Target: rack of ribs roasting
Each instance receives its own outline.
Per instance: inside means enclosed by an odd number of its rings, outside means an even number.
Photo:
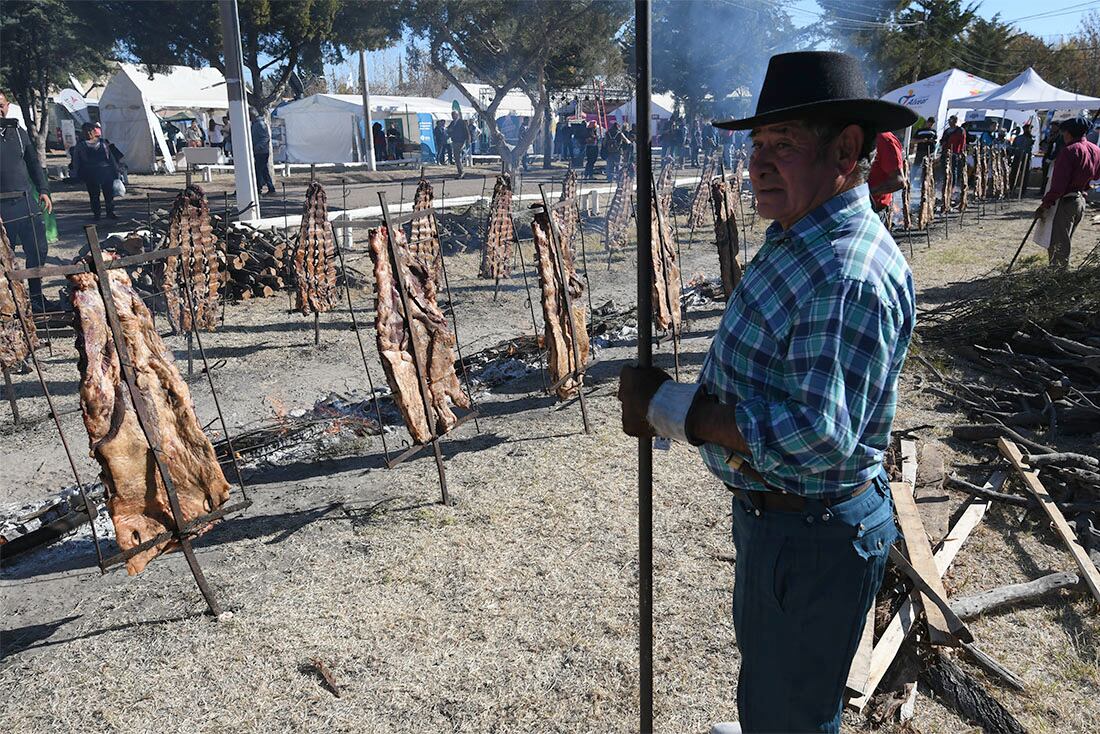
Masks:
[[[709,182],[714,178],[717,168],[718,156],[715,152],[705,156],[700,173],[700,177],[693,194],[687,226],[693,229],[701,228],[705,222],[710,197]]]
[[[924,157],[922,165],[921,198],[921,202],[918,212],[918,220],[917,225],[920,230],[927,230],[931,224],[934,216],[935,190],[935,183],[933,171],[933,157],[929,154]]]
[[[623,165],[619,169],[616,189],[608,208],[606,219],[605,242],[608,249],[625,247],[627,227],[631,213],[635,184],[635,171],[633,165]]]
[[[513,194],[511,176],[505,173],[497,176],[491,201],[487,231],[479,274],[481,278],[497,280],[509,277],[512,257],[514,237],[514,228],[511,216]]]
[[[29,333],[33,349],[38,347],[35,327],[31,314],[31,306],[25,281],[21,280],[7,281],[6,274],[16,269],[13,253],[2,221],[0,221],[0,365],[5,371],[19,367],[29,353],[23,329]],[[21,326],[19,314],[20,310],[25,315]],[[18,299],[18,308],[14,299]]]
[[[154,457],[127,394],[95,274],[83,273],[68,276],[76,315],[75,326],[80,377],[80,402],[92,456],[99,464],[118,545],[124,552],[162,533],[176,529],[168,497]],[[134,289],[124,269],[111,269],[108,277],[130,362],[149,413],[151,435],[155,437],[176,490],[185,523],[215,510],[229,499],[229,488],[211,443],[196,418],[188,388],[154,326],[150,313]],[[177,545],[174,540],[167,540],[128,559],[127,570],[132,575],[140,572],[152,559]]]
[[[222,284],[216,240],[211,223],[207,200],[201,187],[191,184],[176,196],[169,218],[167,247],[182,249],[181,255],[170,255],[165,261],[164,276],[164,289],[170,323],[176,333],[186,333],[194,329],[215,330],[217,323],[220,288]],[[197,323],[192,324],[192,315],[184,289],[189,285]]]
[[[583,306],[584,283],[576,274],[572,257],[562,252],[562,264],[568,285],[572,308],[572,323],[566,308],[561,275],[550,229],[550,222],[544,209],[540,207],[535,210],[532,227],[541,292],[542,309],[544,318],[544,339],[547,351],[548,368],[552,382],[558,385],[556,393],[563,400],[578,396],[582,383],[576,378],[563,379],[582,370],[588,362],[589,348],[585,310]],[[574,358],[572,337],[575,333],[579,362]]]
[[[424,216],[411,221],[411,240],[409,244],[409,255],[431,274],[438,287],[441,277],[441,262],[442,252],[435,217]],[[422,178],[418,184],[415,194],[413,212],[425,211],[433,208],[434,193],[433,188],[427,180]]]
[[[742,271],[738,258],[739,250],[739,236],[736,217],[736,211],[739,193],[737,183],[727,181],[722,178],[715,178],[711,183],[711,202],[713,210],[715,231],[715,240],[719,258],[720,271],[724,295],[727,300],[741,279]]]
[[[428,271],[416,260],[403,257],[402,274],[412,312],[406,321],[398,283],[393,274],[386,229],[379,227],[368,232],[369,248],[376,281],[376,335],[381,362],[396,403],[415,442],[424,443],[448,432],[458,422],[450,404],[467,409],[471,406],[469,398],[463,391],[455,371],[454,339],[438,303],[435,283]],[[429,391],[428,401],[432,415],[427,417],[417,369],[417,361],[426,372],[425,379]],[[406,241],[402,231],[398,229],[393,232],[398,253],[404,252]]]
[[[653,290],[652,294],[654,318],[654,325],[660,330],[679,332],[681,319],[680,282],[680,272],[667,209],[659,211],[660,197],[653,197],[651,206],[652,226],[651,248],[654,271]]]
[[[561,209],[557,209],[553,212],[563,248],[572,249],[574,238],[579,228],[579,207],[575,204]],[[563,181],[559,201],[573,200],[575,202],[578,187],[577,176],[575,170],[569,170]]]
[[[912,227],[910,187],[911,183],[910,175],[911,173],[907,158],[903,158],[903,185],[901,191],[903,220],[902,225],[905,230],[910,230]]]
[[[332,310],[336,303],[336,258],[335,243],[327,213],[327,196],[323,187],[315,181],[308,186],[297,242],[292,253],[291,266],[294,272],[296,288],[296,308],[303,314],[318,314]]]

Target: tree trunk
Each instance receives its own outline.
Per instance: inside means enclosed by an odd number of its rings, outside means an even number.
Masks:
[[[543,168],[547,169],[551,168],[552,158],[551,113],[550,102],[548,98],[544,113],[544,117],[542,125],[543,131]]]

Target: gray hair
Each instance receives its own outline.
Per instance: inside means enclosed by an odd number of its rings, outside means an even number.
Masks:
[[[862,123],[854,122],[840,122],[829,120],[802,120],[801,124],[817,137],[819,154],[823,154],[827,146],[840,135],[848,125],[855,124],[861,128],[864,137],[863,144],[860,150],[855,171],[859,182],[866,182],[874,158],[876,141],[876,135],[870,127]]]

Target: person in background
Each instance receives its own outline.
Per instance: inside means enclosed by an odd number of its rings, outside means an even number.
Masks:
[[[376,121],[372,123],[371,135],[372,144],[376,161],[382,161],[387,160],[386,152],[387,144],[384,128],[380,122]]]
[[[924,163],[928,156],[934,156],[937,139],[935,127],[935,117],[929,117],[924,122],[922,127],[913,134],[914,152],[914,164],[912,168],[912,177],[914,181],[922,180]]]
[[[34,145],[26,131],[19,127],[17,120],[9,117],[10,102],[5,92],[0,91],[0,215],[13,248],[22,246],[28,268],[40,267],[46,258],[48,250],[44,219],[40,211],[52,212],[53,206],[44,170]],[[47,310],[47,305],[42,293],[41,278],[28,279],[29,291],[33,310],[40,312]],[[32,193],[36,189],[38,193],[36,201]]]
[[[684,168],[691,153],[691,126],[689,122],[685,120],[681,124],[680,130],[679,149],[679,156],[678,165]]]
[[[967,139],[966,130],[957,124],[958,120],[956,115],[951,115],[948,119],[948,126],[944,131],[940,139],[941,155],[944,161],[944,166],[951,165],[952,178],[955,183],[955,191],[960,191],[962,178],[965,174],[965,154]],[[946,207],[950,206],[952,202],[945,202]]]
[[[665,147],[666,156],[674,161],[679,161],[680,155],[680,148],[682,143],[683,133],[683,124],[682,120],[677,113],[672,119],[666,136],[667,144]]]
[[[722,162],[728,172],[734,172],[734,159],[733,154],[735,143],[735,135],[733,131],[729,130],[718,130],[718,134],[722,145]]]
[[[631,166],[634,162],[635,144],[636,128],[628,123],[624,123],[620,131],[621,142],[620,157],[620,166]]]
[[[1050,216],[1049,209],[1054,208],[1050,247],[1048,251],[1050,266],[1064,268],[1068,266],[1072,237],[1084,215],[1087,193],[1091,181],[1100,179],[1100,147],[1084,139],[1091,126],[1083,117],[1064,121],[1059,128],[1062,141],[1057,158],[1054,160],[1049,189],[1044,195],[1035,216],[1041,217]]]
[[[452,119],[447,128],[447,135],[451,142],[451,154],[455,164],[458,179],[464,178],[463,159],[465,147],[470,139],[470,132],[465,120],[462,119],[458,111],[452,110],[451,115]]]
[[[606,153],[606,173],[608,181],[613,181],[617,175],[621,157],[623,136],[617,122],[613,122],[610,126],[605,137],[604,146]]]
[[[433,139],[436,150],[436,163],[444,166],[447,162],[447,157],[449,152],[448,147],[446,124],[443,120],[437,120],[433,128]]]
[[[1056,159],[1064,146],[1063,136],[1062,136],[1059,122],[1053,121],[1050,126],[1048,135],[1043,144],[1042,180],[1039,188],[1041,197],[1046,191],[1049,178],[1050,167]]]
[[[224,141],[222,128],[212,116],[208,123],[207,138],[207,142],[210,147],[215,147],[221,149]]]
[[[1028,173],[1030,169],[1031,155],[1034,144],[1034,137],[1032,133],[1032,127],[1030,123],[1025,123],[1021,131],[1014,138],[1010,152],[1011,166],[1009,185],[1013,187],[1019,186],[1021,196],[1026,195]]]
[[[904,172],[904,156],[901,143],[894,133],[888,131],[880,133],[876,136],[875,148],[876,152],[867,179],[872,208],[886,227],[891,229],[891,216],[892,194],[907,185]]]
[[[185,133],[185,138],[187,147],[202,147],[203,143],[203,132],[197,120],[192,120]]]
[[[227,158],[232,158],[232,147],[231,126],[229,116],[223,116],[222,121],[222,127],[223,143],[222,147],[223,153]]]
[[[583,176],[584,180],[593,180],[595,166],[599,156],[600,145],[598,128],[595,122],[593,121],[587,125],[585,140],[585,157],[586,163]]]
[[[258,190],[266,186],[266,195],[272,195],[276,193],[269,166],[271,139],[267,124],[255,109],[250,109],[251,132],[255,171]]]
[[[396,124],[391,122],[388,127],[386,135],[388,156],[389,160],[399,160],[403,159],[403,149],[404,139],[397,127]]]
[[[110,144],[100,136],[98,128],[92,123],[84,123],[81,128],[82,138],[73,148],[73,178],[84,183],[89,195],[89,201],[94,221],[101,220],[101,196],[105,204],[107,217],[113,219],[118,219],[114,206],[114,181],[120,177],[118,162]]]

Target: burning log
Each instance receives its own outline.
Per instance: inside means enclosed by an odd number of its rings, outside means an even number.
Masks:
[[[381,362],[396,403],[415,442],[425,443],[449,431],[458,422],[449,404],[470,409],[470,400],[462,390],[455,371],[454,338],[437,303],[435,281],[419,261],[402,257],[402,274],[412,311],[406,316],[389,254],[386,228],[380,227],[368,232],[369,246],[376,283],[376,335]],[[404,232],[398,230],[393,233],[398,252],[403,252],[406,246]],[[421,366],[429,394],[425,401],[416,364]],[[430,409],[430,415],[425,414],[425,402]]]
[[[627,225],[629,221],[635,185],[635,173],[633,165],[625,165],[620,168],[615,192],[609,206],[606,219],[605,240],[606,249],[618,249],[625,246],[626,240]]]
[[[680,295],[680,270],[677,259],[675,244],[667,210],[660,211],[660,197],[653,197],[651,206],[652,230],[657,236],[651,238],[651,246],[654,271],[653,294],[654,325],[659,329],[676,333],[680,331],[682,314]]]
[[[176,527],[163,481],[155,466],[155,458],[121,384],[119,355],[115,350],[95,274],[83,273],[69,276],[75,310],[81,407],[92,455],[99,463],[117,543],[125,551]],[[152,431],[176,489],[184,523],[213,511],[229,499],[229,488],[211,444],[195,417],[189,390],[153,324],[150,312],[133,288],[128,274],[116,268],[109,273],[110,287],[133,368],[151,414]],[[128,574],[138,574],[152,559],[175,546],[175,541],[167,540],[128,559]]]
[[[486,241],[483,248],[479,277],[488,279],[497,280],[509,277],[512,257],[512,250],[515,237],[511,214],[513,194],[511,176],[506,173],[497,176],[490,207]]]
[[[694,190],[691,202],[687,226],[693,230],[704,225],[710,196],[710,181],[714,178],[717,167],[718,153],[716,152],[705,156],[700,173],[700,178]]]
[[[31,306],[25,281],[19,280],[7,281],[6,274],[16,269],[13,253],[2,220],[0,223],[0,279],[11,283],[10,290],[5,282],[0,284],[0,365],[5,371],[18,367],[29,354],[28,348],[23,329],[26,328],[31,340],[31,348],[37,348],[38,344],[35,327],[31,314]],[[21,326],[18,313],[20,309],[25,316]],[[18,299],[19,309],[15,306]]]
[[[297,243],[292,255],[292,266],[296,283],[296,308],[303,314],[318,314],[332,310],[336,302],[336,262],[335,243],[328,219],[326,192],[319,182],[313,181],[308,188]],[[269,277],[277,277],[277,270],[268,273],[260,273]]]
[[[736,216],[736,209],[739,185],[731,186],[729,182],[722,178],[716,178],[711,183],[711,202],[714,218],[716,247],[718,252],[721,277],[724,295],[728,299],[739,282],[742,276],[741,266],[737,258],[739,253],[739,237]]]
[[[423,268],[431,274],[437,286],[440,282],[442,252],[435,217],[420,217],[411,222],[411,241],[409,245],[410,256],[416,260]],[[422,178],[418,183],[413,206],[413,211],[425,211],[433,208],[434,193],[433,188],[427,180]]]
[[[927,154],[923,159],[922,168],[921,195],[921,204],[918,213],[918,229],[927,230],[930,226],[934,217],[935,187],[934,172],[933,168],[934,160],[931,154]]]
[[[544,320],[544,335],[550,379],[557,385],[556,394],[563,400],[577,396],[581,388],[581,381],[573,376],[584,370],[588,360],[590,346],[587,331],[585,310],[583,305],[584,283],[576,274],[571,249],[563,243],[559,254],[553,246],[550,222],[545,210],[539,208],[534,215],[532,229],[536,252]],[[568,286],[572,307],[571,319],[562,290]],[[568,283],[562,283],[557,254],[562,256],[561,265]],[[574,358],[572,340],[575,335],[579,361]]]
[[[198,185],[190,185],[177,195],[171,211],[166,246],[170,248],[182,248],[181,256],[168,256],[165,262],[163,280],[169,320],[176,333],[185,333],[197,329],[212,331],[216,328],[222,281],[219,253],[204,191]],[[197,323],[193,323],[185,287],[189,289]]]

